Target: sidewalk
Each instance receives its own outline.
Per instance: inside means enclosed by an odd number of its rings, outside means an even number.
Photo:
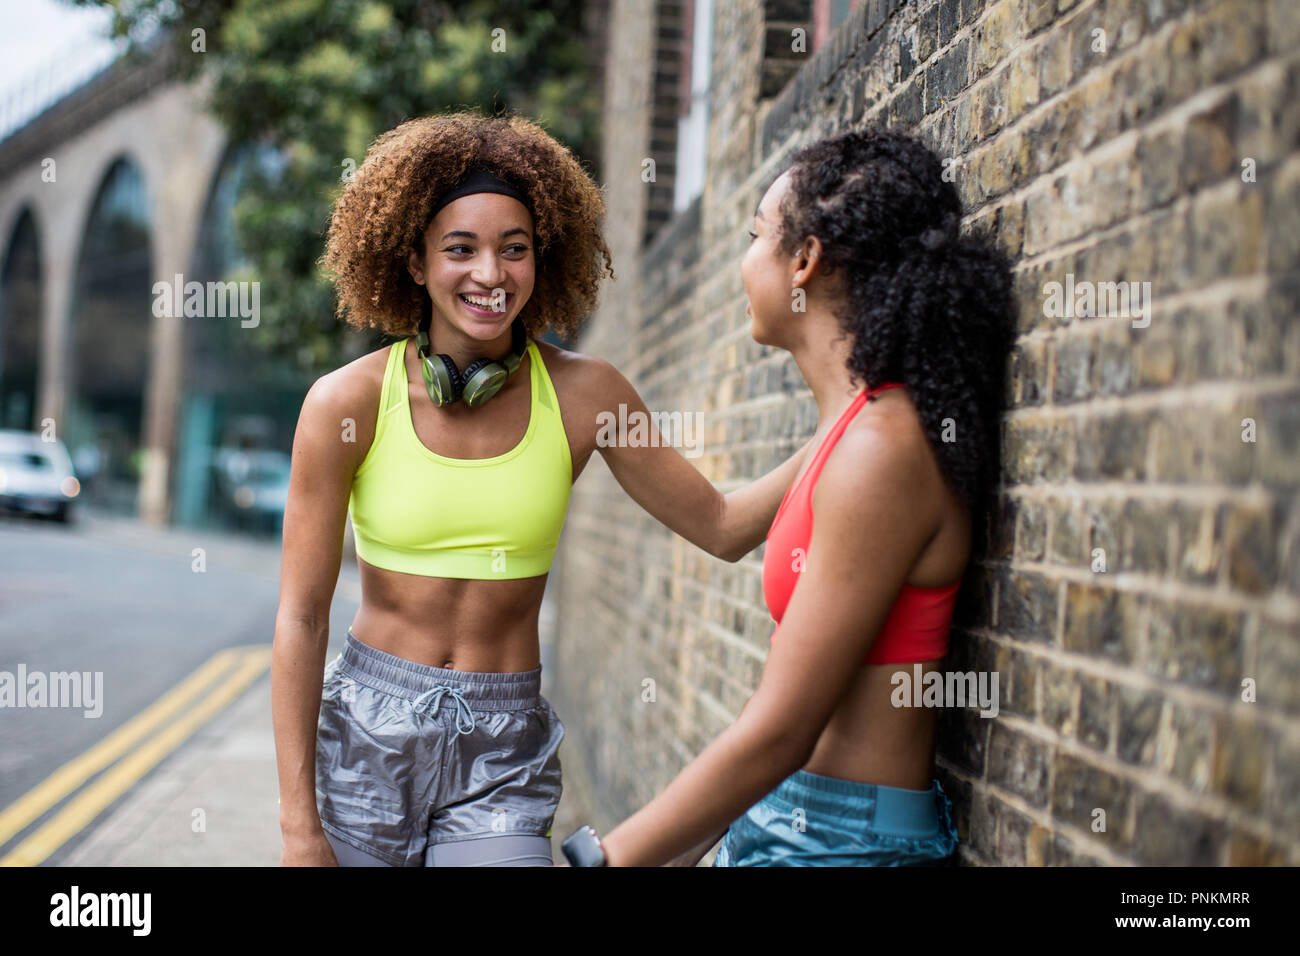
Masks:
[[[274,866],[279,864],[278,787],[271,721],[268,673],[254,682],[238,700],[203,727],[124,798],[124,802],[59,863],[65,866]]]

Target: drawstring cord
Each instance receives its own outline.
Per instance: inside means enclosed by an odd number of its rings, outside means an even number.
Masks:
[[[421,694],[413,703],[413,710],[424,713],[436,712],[440,705],[444,694],[450,694],[457,704],[457,728],[459,733],[464,734],[472,732],[476,726],[472,711],[463,695],[452,687],[442,685],[430,689]],[[468,721],[468,727],[463,726],[462,718]]]

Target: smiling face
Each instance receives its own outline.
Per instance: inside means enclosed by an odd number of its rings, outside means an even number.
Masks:
[[[495,193],[476,193],[459,198],[442,208],[426,229],[423,238],[424,256],[411,252],[407,265],[414,281],[426,287],[433,305],[433,323],[451,326],[466,337],[486,342],[508,333],[511,324],[533,292],[535,273],[532,218],[526,207],[515,198]]]

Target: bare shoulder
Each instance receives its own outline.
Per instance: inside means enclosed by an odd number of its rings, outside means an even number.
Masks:
[[[814,493],[825,487],[838,497],[840,492],[861,500],[887,501],[893,507],[924,523],[938,523],[948,494],[939,467],[916,408],[904,394],[896,393],[895,397],[868,404],[851,420],[825,462]]]
[[[547,367],[548,374],[554,379],[564,379],[566,383],[579,387],[587,387],[596,382],[615,367],[605,359],[558,347],[548,342],[534,340]]]
[[[304,399],[299,423],[315,433],[336,436],[351,425],[355,440],[341,444],[348,457],[355,458],[355,464],[363,460],[373,441],[384,375],[391,343],[316,378]]]
[[[620,381],[626,381],[613,364],[603,358],[561,348],[547,342],[537,341],[536,343],[554,385],[562,406],[578,407],[584,410],[601,407],[608,396],[618,390]]]
[[[916,555],[907,582],[918,587],[946,586],[961,575],[969,555],[971,524],[966,507],[947,481],[914,404],[901,390],[887,403],[883,397],[856,416],[826,460],[813,493],[813,510],[837,526],[871,528],[872,534],[860,536],[872,554]]]

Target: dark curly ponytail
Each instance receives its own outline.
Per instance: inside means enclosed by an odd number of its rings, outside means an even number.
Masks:
[[[1007,358],[1014,338],[1012,286],[1007,259],[989,242],[960,234],[961,206],[954,185],[944,180],[939,159],[919,141],[889,130],[867,130],[829,138],[800,151],[792,158],[790,188],[780,207],[782,250],[791,255],[808,235],[816,236],[823,244],[823,266],[828,276],[843,272],[843,300],[837,316],[853,343],[849,367],[855,381],[869,387],[891,381],[906,384],[945,478],[977,517],[982,517],[981,501],[998,480],[1001,414]]]

